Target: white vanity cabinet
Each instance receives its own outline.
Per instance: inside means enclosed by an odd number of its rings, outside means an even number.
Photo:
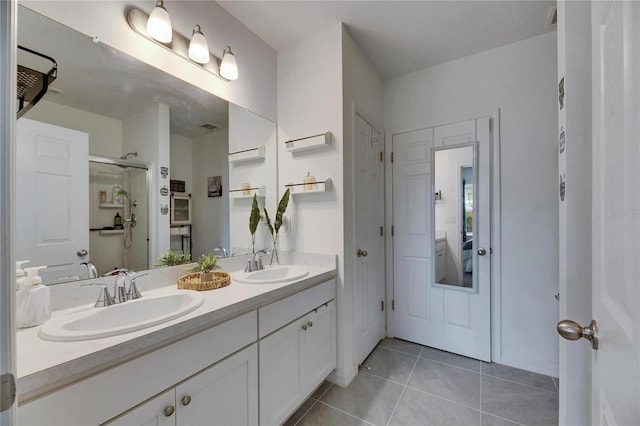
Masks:
[[[443,281],[446,277],[447,263],[447,243],[445,238],[441,238],[443,239],[436,240],[435,247],[435,282],[439,283]]]
[[[260,384],[260,426],[282,424],[295,410],[328,375],[336,366],[336,323],[334,294],[335,281],[330,281],[268,306],[259,311],[259,327],[262,337],[259,342]],[[303,316],[298,316],[301,310],[306,312]],[[273,327],[279,327],[273,332]]]
[[[209,368],[167,391],[136,407],[106,424],[110,426],[150,426],[251,425],[257,424],[258,412],[257,381],[257,345],[253,344],[248,348]]]

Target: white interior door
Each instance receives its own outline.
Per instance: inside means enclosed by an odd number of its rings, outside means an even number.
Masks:
[[[395,231],[394,240],[394,290],[395,308],[394,312],[395,336],[429,346],[490,362],[490,204],[489,181],[490,159],[490,122],[487,117],[429,129],[393,135],[393,219]],[[478,181],[473,184],[478,193],[473,237],[475,250],[485,248],[486,256],[474,256],[473,272],[476,277],[473,290],[454,286],[435,284],[434,241],[432,166],[432,147],[445,147],[478,140]]]
[[[52,283],[63,277],[84,277],[80,264],[89,260],[89,211],[87,201],[89,196],[88,169],[88,134],[77,131],[22,118],[17,123],[16,230],[16,260],[30,260],[27,267],[44,265],[48,268],[40,272],[45,283]]]
[[[384,336],[384,313],[383,309],[384,293],[384,240],[382,228],[384,224],[384,193],[383,154],[384,146],[381,133],[356,113],[355,118],[355,142],[354,146],[355,166],[355,239],[356,243],[354,292],[356,312],[357,354],[359,364],[363,361]]]
[[[593,316],[598,325],[600,337],[599,349],[593,352],[592,365],[593,370],[592,399],[593,407],[592,424],[609,425],[640,425],[640,291],[637,278],[638,261],[640,257],[640,141],[639,119],[640,115],[640,2],[600,2],[594,2],[592,7],[593,79],[593,113],[594,119],[593,142],[593,299]]]

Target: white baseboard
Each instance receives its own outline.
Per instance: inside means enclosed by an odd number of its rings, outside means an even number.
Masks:
[[[557,364],[551,365],[543,365],[532,363],[528,363],[510,359],[503,357],[499,361],[495,360],[494,362],[507,366],[553,377],[559,377],[559,367]]]
[[[351,382],[357,375],[357,369],[352,368],[348,372],[340,371],[336,369],[330,373],[326,380],[336,385],[343,387],[347,387]]]

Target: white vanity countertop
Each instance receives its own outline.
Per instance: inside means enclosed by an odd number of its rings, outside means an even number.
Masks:
[[[202,306],[190,313],[170,321],[148,328],[116,336],[90,340],[70,342],[60,342],[46,341],[38,336],[39,327],[17,330],[17,341],[18,397],[21,403],[32,399],[42,394],[137,357],[217,324],[333,278],[336,274],[335,256],[321,255],[324,261],[305,264],[309,274],[298,280],[272,284],[246,284],[234,281],[232,272],[232,282],[228,287],[202,292],[205,300]],[[145,280],[166,281],[162,283],[154,283],[155,290],[148,290],[150,295],[159,295],[180,292],[176,286],[176,277],[184,273],[182,269],[174,269],[173,273],[168,273],[173,268],[168,268],[163,272],[139,279],[139,286],[144,297]],[[59,315],[62,311],[52,312],[52,317]],[[223,267],[228,273],[235,269]],[[93,293],[97,294],[94,286]]]

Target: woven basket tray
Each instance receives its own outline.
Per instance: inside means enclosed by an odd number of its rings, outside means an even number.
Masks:
[[[221,288],[230,284],[231,280],[230,275],[225,272],[213,272],[213,281],[202,282],[200,278],[200,271],[182,276],[178,279],[177,283],[178,289],[186,289],[190,290],[203,291]]]

